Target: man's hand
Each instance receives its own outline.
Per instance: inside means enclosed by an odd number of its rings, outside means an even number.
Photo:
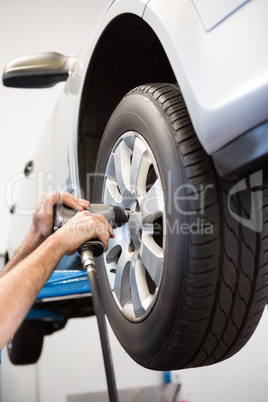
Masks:
[[[71,219],[61,228],[56,231],[51,237],[51,242],[56,241],[58,254],[71,254],[76,251],[85,241],[96,238],[102,241],[106,250],[108,246],[109,237],[114,237],[113,230],[102,215],[92,214],[88,212],[89,202],[85,200],[77,198],[69,193],[63,193],[55,192],[53,193],[40,195],[37,208],[34,214],[31,229],[21,246],[13,258],[9,261],[1,272],[0,277],[3,276],[31,253],[38,247],[52,234],[53,226],[53,208],[56,203],[64,204],[78,211],[76,215]],[[52,269],[56,268],[52,265]]]
[[[67,192],[59,193],[61,192],[56,192],[47,194],[46,193],[39,195],[38,203],[37,207],[33,216],[31,231],[35,235],[40,238],[41,241],[45,240],[48,236],[52,234],[53,222],[53,208],[55,204],[64,204],[69,207],[75,210],[80,211],[86,210],[89,206],[89,202],[83,199],[78,198]]]
[[[72,218],[64,224],[62,228],[58,229],[54,234],[53,237],[58,239],[59,242],[63,248],[63,254],[70,254],[76,251],[85,241],[98,238],[104,245],[105,250],[107,250],[108,246],[109,239],[114,237],[113,231],[111,227],[107,222],[103,215],[96,214],[92,214],[87,211],[82,211],[84,212],[79,212]]]
[[[112,229],[105,219],[102,215],[92,214],[86,211],[89,204],[87,201],[79,199],[67,193],[57,193],[40,196],[30,232],[20,248],[11,260],[0,273],[1,278],[0,283],[0,348],[4,346],[17,329],[26,315],[40,291],[50,276],[64,254],[69,254],[76,251],[85,241],[95,238],[97,238],[103,242],[105,249],[107,249],[109,238],[114,236]],[[52,232],[53,220],[53,207],[57,202],[62,203],[74,209],[80,211],[63,226],[50,236]]]
[[[46,194],[40,194],[37,207],[33,217],[32,224],[29,232],[24,241],[17,252],[0,273],[0,277],[4,276],[9,271],[14,267],[22,260],[35,250],[46,238],[52,234],[53,224],[53,208],[56,203],[62,203],[78,211],[88,210],[89,202],[85,200],[76,197],[67,192],[62,193],[58,192]]]

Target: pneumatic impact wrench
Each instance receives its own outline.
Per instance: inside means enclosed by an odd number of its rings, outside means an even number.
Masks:
[[[102,242],[97,239],[93,239],[86,242],[78,249],[83,267],[87,274],[91,290],[95,314],[97,319],[102,349],[110,402],[118,402],[118,396],[110,347],[104,312],[102,299],[95,263],[94,257],[100,256],[104,251],[104,246]],[[113,229],[123,226],[129,219],[129,211],[120,207],[103,204],[90,204],[88,211],[97,214],[102,214]],[[56,205],[54,209],[54,231],[61,227],[78,212],[64,205]]]

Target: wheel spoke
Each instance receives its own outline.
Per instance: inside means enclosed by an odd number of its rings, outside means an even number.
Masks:
[[[114,153],[114,161],[115,173],[117,182],[120,192],[123,197],[129,197],[131,193],[130,192],[130,170],[132,150],[128,147],[125,141],[121,141]]]
[[[146,181],[149,168],[152,163],[152,160],[148,152],[146,144],[138,138],[136,138],[134,145],[133,155],[131,165],[130,176],[130,180],[132,191],[138,197],[143,195],[146,191]]]
[[[118,253],[118,246],[119,246],[121,250],[123,245],[124,247],[124,241],[122,244],[122,236],[120,233],[119,235],[115,235],[115,238],[110,238],[109,241],[109,248],[106,257],[107,262],[109,262],[116,258],[116,257]],[[117,231],[118,230],[115,230],[115,234]]]
[[[152,297],[149,292],[146,280],[144,266],[139,258],[134,262],[134,266],[131,266],[130,273],[130,285],[132,298],[133,308],[135,315],[139,317],[145,313],[147,309],[150,304]]]
[[[143,232],[140,254],[141,259],[155,285],[158,286],[161,278],[163,266],[164,258],[164,253],[162,248],[156,243],[151,235],[145,234]]]
[[[140,202],[140,206],[142,217],[143,222],[145,223],[152,222],[159,217],[164,213],[164,203],[163,190],[159,179],[157,179],[153,185],[143,198],[142,198]]]
[[[114,288],[113,290],[117,298],[120,303],[127,297],[129,298],[129,267],[130,255],[128,251],[124,248],[123,250],[122,248],[122,254],[121,254],[117,263],[116,268],[114,284]]]
[[[126,227],[122,227],[124,228],[118,228],[114,230],[115,237],[109,239],[109,245],[108,250],[106,254],[106,260],[107,262],[111,262],[111,261],[119,258],[118,255],[118,246],[121,251],[124,250],[124,254],[125,254],[124,258],[126,259],[129,257],[129,253],[126,251],[128,247],[129,241],[130,243],[129,235],[128,231]]]
[[[122,205],[122,196],[119,191],[118,189],[117,182],[113,180],[109,179],[106,179],[106,184],[104,190],[104,197],[106,201],[107,204],[114,205]]]

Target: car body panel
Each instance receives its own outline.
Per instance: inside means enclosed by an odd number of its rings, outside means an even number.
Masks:
[[[225,0],[224,2],[220,0],[192,0],[193,3],[197,11],[206,31],[210,30],[230,15],[249,0]]]
[[[8,250],[9,256],[12,256],[21,244],[30,228],[33,213],[36,206],[39,194],[55,191],[65,191],[74,192],[70,185],[69,139],[68,135],[69,127],[68,97],[65,91],[63,91],[47,124],[44,132],[40,139],[32,156],[33,166],[33,170],[26,178],[23,172],[16,174],[8,183],[6,189],[6,199],[8,204],[15,206],[10,229]]]
[[[234,7],[221,6],[219,13],[214,5],[208,22],[206,14],[211,2],[192,2],[188,0],[175,1],[171,0],[119,0],[111,2],[107,1],[107,8],[103,10],[103,15],[90,34],[89,38],[78,58],[66,83],[62,85],[62,93],[48,122],[44,133],[33,155],[34,170],[27,178],[22,175],[14,183],[12,203],[17,206],[12,218],[8,255],[12,256],[23,240],[31,224],[32,214],[39,193],[57,190],[70,192],[83,197],[85,196],[80,187],[78,172],[78,136],[81,101],[89,66],[94,61],[92,56],[105,28],[118,17],[130,13],[144,20],[152,29],[164,48],[181,90],[198,137],[204,148],[209,154],[213,154],[238,137],[268,119],[268,54],[266,50],[268,33],[268,0],[239,1],[227,2]],[[51,297],[60,294],[67,284],[71,284],[71,292],[80,293],[80,285],[87,283],[85,274],[75,270],[66,282],[66,266],[73,266],[70,259],[62,269],[62,277],[56,270],[38,298]]]
[[[268,114],[268,52],[265,51],[268,34],[267,18],[268,14],[268,2],[264,0],[256,0],[248,2],[210,31],[206,32],[192,3],[187,0],[176,2],[168,0],[164,3],[160,0],[151,0],[146,9],[144,18],[157,34],[167,54],[186,102],[195,129],[200,141],[207,152],[212,154],[245,132],[267,120]]]

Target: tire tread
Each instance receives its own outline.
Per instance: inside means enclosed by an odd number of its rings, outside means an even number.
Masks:
[[[160,351],[159,356],[145,366],[152,369],[175,369],[200,366],[216,363],[231,356],[244,346],[257,326],[267,300],[268,285],[267,262],[268,258],[267,239],[268,195],[267,188],[262,189],[265,197],[263,211],[265,218],[263,232],[259,234],[241,226],[231,217],[226,207],[228,194],[233,183],[219,179],[215,173],[210,157],[204,151],[195,134],[182,96],[177,86],[169,84],[151,84],[135,88],[131,93],[139,93],[152,98],[155,104],[164,112],[174,131],[174,143],[181,161],[185,176],[185,181],[193,186],[197,186],[202,183],[212,183],[219,191],[206,200],[206,210],[205,219],[214,225],[215,233],[208,241],[206,235],[200,235],[190,239],[188,271],[186,281],[187,285],[182,310],[178,312],[178,317],[165,349]],[[245,217],[249,216],[250,207],[247,196],[238,194],[235,200],[232,200],[232,209]],[[222,213],[224,219],[221,225],[217,224]],[[197,209],[194,203],[189,207],[193,211]]]

